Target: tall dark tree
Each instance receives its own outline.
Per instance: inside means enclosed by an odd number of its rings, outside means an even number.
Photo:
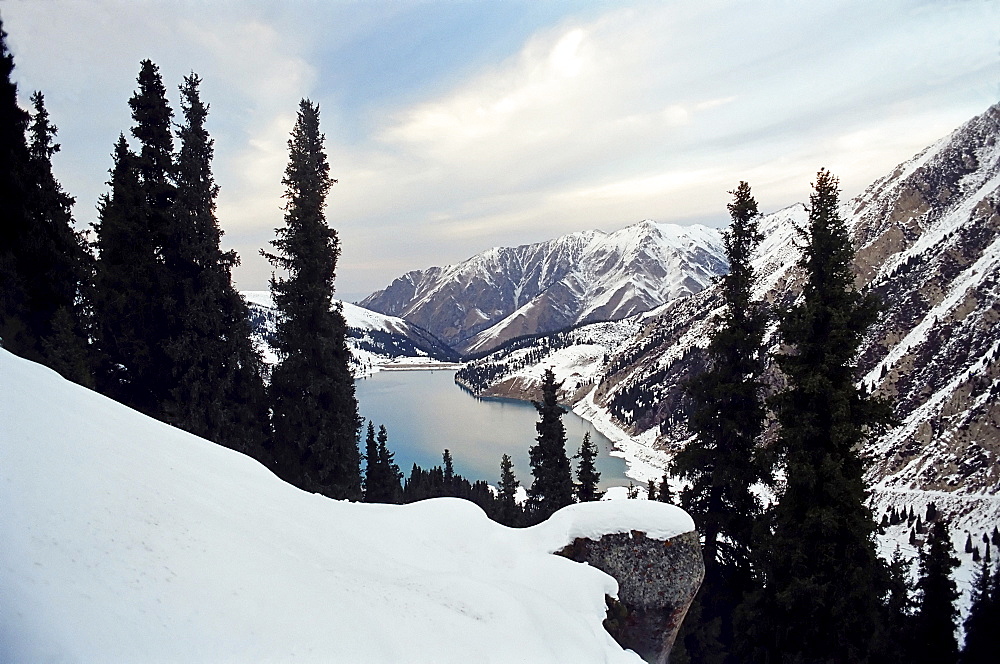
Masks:
[[[384,503],[397,504],[402,502],[402,487],[401,482],[403,475],[399,467],[394,460],[394,453],[388,449],[388,436],[386,428],[383,424],[379,429],[377,453],[379,466],[381,470],[382,484],[384,488]]]
[[[102,198],[99,208],[99,221],[95,226],[98,255],[95,290],[96,335],[103,368],[98,374],[98,388],[116,400],[160,419],[164,417],[163,409],[172,381],[172,367],[167,351],[171,328],[176,325],[177,308],[168,291],[170,278],[166,265],[176,263],[177,248],[168,245],[173,236],[173,201],[175,194],[171,112],[158,67],[147,59],[141,63],[137,90],[129,102],[134,122],[131,132],[141,145],[138,153],[133,152],[122,135],[115,148],[109,193]]]
[[[888,406],[858,387],[855,360],[862,336],[878,314],[877,302],[858,293],[851,268],[854,252],[846,224],[840,216],[838,180],[827,171],[821,170],[814,185],[800,266],[805,278],[801,301],[781,315],[779,333],[787,350],[774,358],[787,378],[788,387],[772,400],[781,429],[775,447],[785,469],[786,484],[766,523],[770,529],[754,552],[766,584],[745,614],[752,617],[745,631],[754,651],[747,659],[771,662],[866,662],[879,657],[883,613],[882,600],[888,585],[886,564],[876,555],[875,538],[876,524],[865,502],[864,465],[859,451],[869,436],[880,433],[892,418]]]
[[[600,500],[603,494],[598,487],[600,480],[600,473],[596,468],[595,461],[599,452],[591,439],[589,430],[584,435],[581,446],[575,457],[579,459],[576,474],[577,479],[576,494],[578,502],[587,502]]]
[[[0,202],[0,307],[0,343],[9,351],[34,359],[35,341],[29,329],[29,310],[27,288],[21,257],[27,254],[27,244],[31,231],[27,207],[26,172],[29,158],[25,135],[30,117],[17,103],[17,84],[12,80],[14,59],[7,46],[7,34],[0,19]]]
[[[164,249],[171,260],[165,267],[169,275],[167,286],[175,314],[170,326],[166,349],[172,366],[171,386],[162,409],[169,423],[232,448],[258,456],[267,431],[262,358],[252,342],[247,305],[232,284],[231,271],[240,261],[234,251],[223,252],[220,247],[222,232],[215,214],[218,189],[211,169],[215,146],[205,127],[208,109],[199,96],[200,77],[191,73],[180,88],[184,121],[178,130],[180,146],[175,168],[176,191],[172,207],[172,220]]]
[[[963,664],[989,664],[996,661],[1000,655],[1000,588],[1000,564],[992,575],[990,565],[984,558],[974,580],[969,614],[964,622],[965,640],[959,661]]]
[[[768,473],[755,455],[756,441],[763,431],[765,418],[762,378],[765,354],[762,341],[768,316],[762,305],[751,300],[757,276],[751,259],[762,238],[758,225],[760,215],[748,183],[740,182],[728,207],[733,222],[723,236],[730,271],[721,280],[724,310],[717,320],[708,348],[709,368],[689,382],[687,389],[696,406],[688,424],[695,437],[675,458],[672,471],[689,484],[680,494],[680,504],[693,516],[702,535],[706,574],[699,596],[701,624],[711,627],[711,635],[699,634],[699,625],[689,620],[681,638],[691,662],[731,661],[709,651],[731,650],[733,635],[731,617],[755,581],[749,558],[753,525],[762,508],[751,487],[768,478]]]
[[[544,371],[542,386],[542,400],[533,402],[539,414],[539,420],[536,424],[537,444],[528,449],[533,478],[532,486],[528,489],[528,499],[533,518],[543,520],[560,508],[573,503],[573,484],[571,474],[571,465],[566,454],[566,434],[562,419],[564,412],[557,400],[557,391],[561,384],[556,382],[553,370],[549,368]]]
[[[443,478],[445,486],[449,488],[452,486],[455,476],[452,456],[449,449],[444,449],[442,457],[443,461]]]
[[[953,664],[958,661],[958,645],[955,635],[958,613],[955,602],[959,595],[952,573],[960,561],[955,557],[946,520],[938,519],[931,528],[925,546],[920,552],[920,574],[916,584],[917,592],[917,603],[914,657],[915,663]]]
[[[497,520],[502,524],[513,527],[519,524],[522,515],[522,511],[516,501],[517,491],[520,485],[514,473],[512,460],[509,455],[503,454],[501,459],[498,498],[498,509]]]
[[[673,494],[670,485],[670,481],[669,474],[665,473],[663,474],[659,487],[658,494],[656,499],[660,502],[669,503],[673,503]]]
[[[72,213],[73,198],[65,192],[53,174],[51,158],[61,147],[53,141],[58,129],[51,122],[42,93],[36,92],[30,97],[34,112],[30,117],[17,103],[17,86],[11,79],[14,64],[0,23],[0,197],[0,345],[26,358],[46,364],[72,380],[89,385],[92,380],[92,366],[84,296],[91,279],[91,257],[82,236],[74,231]]]
[[[29,216],[29,234],[20,263],[26,288],[28,311],[28,328],[33,341],[32,354],[67,378],[86,385],[92,385],[94,369],[89,341],[89,319],[86,299],[92,277],[93,261],[83,236],[73,229],[72,209],[74,199],[65,192],[53,174],[51,158],[61,147],[53,141],[58,129],[51,123],[42,93],[36,91],[31,98],[33,109],[28,141],[29,159],[24,181],[27,192],[27,208]]]
[[[885,632],[888,637],[884,655],[886,663],[897,664],[908,664],[914,660],[914,649],[913,645],[915,629],[913,611],[915,604],[913,593],[914,587],[909,574],[911,561],[903,558],[898,545],[889,562],[888,592],[886,598],[886,617]]]
[[[284,271],[287,277],[271,277],[271,292],[280,316],[273,344],[280,358],[273,370],[270,387],[273,425],[272,451],[278,473],[301,488],[339,499],[360,499],[361,491],[358,433],[361,425],[349,363],[350,353],[346,341],[346,324],[340,306],[333,303],[335,269],[340,250],[337,233],[327,225],[324,211],[326,197],[333,184],[320,130],[319,106],[303,98],[289,144],[289,161],[283,181],[286,188],[285,226],[276,229],[275,254],[265,254],[274,266]]]
[[[367,429],[365,439],[365,450],[363,456],[366,462],[363,481],[364,498],[365,502],[378,502],[373,499],[377,494],[378,474],[378,449],[374,421],[368,420]]]
[[[373,424],[369,422],[366,438],[366,454],[365,491],[364,498],[366,502],[395,504],[402,501],[402,488],[400,482],[402,475],[398,466],[394,461],[394,454],[388,449],[388,435],[385,425],[380,425],[376,437]]]
[[[394,504],[403,502],[403,486],[399,483],[403,478],[403,474],[396,463],[395,454],[389,450],[389,435],[386,431],[384,426],[380,426],[378,432],[378,462],[382,470],[383,484],[385,488],[385,502]]]

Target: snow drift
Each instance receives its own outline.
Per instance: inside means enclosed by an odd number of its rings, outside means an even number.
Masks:
[[[521,661],[628,662],[639,658],[619,647],[603,629],[604,594],[616,594],[617,583],[602,571],[550,554],[578,537],[641,529],[661,539],[694,529],[692,521],[681,509],[660,503],[622,501],[572,506],[537,527],[515,531],[489,521],[474,504],[455,499],[438,499],[405,506],[368,505],[334,501],[295,489],[249,458],[153,420],[58,377],[55,373],[0,350],[0,623],[0,661],[380,661],[491,662]]]

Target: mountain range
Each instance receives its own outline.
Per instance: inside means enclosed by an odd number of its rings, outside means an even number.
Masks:
[[[481,354],[512,339],[547,333],[588,322],[618,320],[649,310],[681,296],[699,292],[728,269],[719,231],[699,225],[681,226],[646,220],[610,234],[595,230],[572,233],[552,240],[515,247],[494,248],[454,265],[412,271],[394,280],[388,287],[365,298],[359,305],[383,314],[399,317],[429,331],[463,355]]]
[[[1000,522],[1000,269],[1000,108],[998,104],[892,170],[856,197],[842,203],[840,212],[850,226],[857,252],[854,268],[860,290],[878,295],[884,311],[866,335],[859,358],[861,383],[892,401],[899,424],[868,447],[873,508],[882,512],[890,505],[923,507],[932,500],[962,523]],[[717,285],[687,297],[675,298],[655,311],[617,324],[628,328],[622,335],[598,326],[582,326],[559,335],[510,346],[470,364],[459,376],[477,394],[532,397],[542,365],[563,369],[565,401],[632,447],[631,456],[661,467],[691,438],[685,419],[690,407],[682,385],[706,364],[703,350],[722,300]],[[754,262],[761,279],[755,296],[777,309],[797,300],[801,284],[797,227],[803,226],[809,212],[801,204],[762,217],[761,228],[765,236]],[[574,344],[583,347],[600,362],[584,374],[566,369]],[[780,375],[771,368],[771,387],[780,385]],[[772,327],[771,351],[778,350]],[[600,337],[615,341],[601,346]]]

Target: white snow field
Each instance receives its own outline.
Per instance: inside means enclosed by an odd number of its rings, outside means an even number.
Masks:
[[[617,582],[597,569],[550,554],[578,536],[640,529],[662,539],[694,528],[691,518],[678,507],[647,501],[613,501],[571,506],[537,527],[515,531],[491,522],[474,504],[455,499],[437,499],[406,506],[369,505],[335,501],[295,489],[249,458],[153,420],[65,380],[49,370],[0,351],[0,662],[151,662],[638,662],[636,654],[621,649],[602,628],[606,594],[616,594]]]

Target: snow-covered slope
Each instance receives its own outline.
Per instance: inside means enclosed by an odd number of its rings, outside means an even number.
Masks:
[[[474,504],[455,499],[438,499],[405,506],[369,505],[334,501],[292,488],[249,458],[153,420],[65,380],[49,370],[0,350],[0,603],[0,662],[70,661],[133,662],[162,661],[475,662],[638,662],[638,657],[621,649],[604,630],[605,593],[616,594],[616,581],[594,568],[551,554],[578,537],[642,530],[662,539],[694,529],[690,518],[678,508],[654,502],[616,501],[572,506],[532,529],[514,530],[490,522]]]
[[[645,221],[609,234],[599,231],[577,232],[546,242],[512,248],[495,248],[455,265],[410,272],[360,303],[367,308],[403,318],[429,330],[465,354],[484,352],[517,337],[556,331],[580,323],[621,319],[649,310],[679,296],[700,291],[727,268],[719,232],[700,225],[682,226]]]
[[[378,313],[350,303],[339,301],[348,327],[348,344],[352,353],[352,371],[356,376],[365,375],[377,370],[378,365],[402,358],[420,358],[426,360],[449,362],[456,360],[457,356],[448,346],[432,334],[421,328],[399,318]],[[256,339],[267,361],[273,364],[277,359],[268,342],[275,329],[277,317],[269,291],[243,291],[242,294],[247,302]]]

